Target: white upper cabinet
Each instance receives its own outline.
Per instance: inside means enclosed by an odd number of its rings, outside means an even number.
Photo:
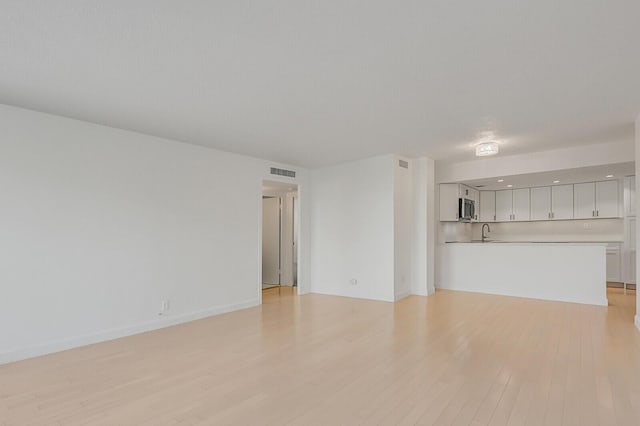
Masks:
[[[579,219],[594,218],[596,209],[595,204],[595,183],[574,184],[574,218]]]
[[[440,221],[458,221],[459,208],[460,184],[439,184],[439,190],[440,192],[439,197]]]
[[[618,181],[614,180],[600,182],[577,184],[574,185],[574,218],[578,219],[593,218],[613,218],[620,217]]]
[[[479,220],[482,222],[494,222],[496,219],[496,195],[495,191],[480,191],[479,196],[480,200],[480,204],[479,209],[480,213]]]
[[[551,187],[536,187],[531,189],[530,197],[531,201],[531,220],[548,220],[552,218],[552,202]]]
[[[530,189],[528,188],[521,189],[513,190],[513,221],[530,221]]]
[[[513,190],[501,190],[495,192],[495,206],[496,214],[495,212],[496,221],[500,222],[503,221],[511,221],[513,216]]]
[[[528,187],[524,189],[496,191],[495,199],[496,209],[496,221],[530,221],[530,191]]]
[[[595,187],[595,203],[596,217],[603,218],[613,218],[620,217],[619,204],[619,194],[618,181],[614,180],[606,181],[596,182]]]
[[[479,190],[460,184],[455,183],[451,184],[439,184],[440,215],[439,217],[440,221],[459,221],[459,199],[462,198],[473,200],[475,207],[475,214],[471,221],[476,222],[479,218]]]
[[[460,184],[440,184],[440,221],[458,221],[458,197],[474,200],[476,209],[472,222],[505,222],[606,218],[635,217],[635,177],[627,177],[624,182],[624,198],[621,184],[618,180],[528,188],[491,191],[482,191]]]
[[[573,185],[559,185],[551,187],[551,204],[552,208],[551,219],[559,220],[574,219],[574,190]]]

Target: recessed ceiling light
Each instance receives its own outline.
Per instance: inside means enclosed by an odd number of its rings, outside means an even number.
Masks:
[[[495,142],[485,142],[479,144],[475,146],[476,152],[476,156],[489,156],[498,154],[499,150],[499,145]]]
[[[504,179],[499,179],[497,182],[501,183],[504,182]]]
[[[612,178],[615,176],[611,174],[608,175],[606,175],[606,178]]]
[[[554,180],[553,183],[560,183],[560,181],[558,180]]]
[[[514,187],[512,186],[514,185],[510,184],[506,186],[509,188]]]

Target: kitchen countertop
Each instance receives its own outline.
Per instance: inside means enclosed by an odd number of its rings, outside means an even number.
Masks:
[[[511,244],[563,244],[586,245],[594,245],[611,244],[609,243],[617,244],[621,244],[623,241],[515,241],[493,240],[482,241],[478,240],[473,240],[471,241],[459,241],[445,242],[445,244]]]

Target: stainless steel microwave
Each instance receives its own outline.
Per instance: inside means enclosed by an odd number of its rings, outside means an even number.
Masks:
[[[475,218],[475,205],[474,200],[469,199],[460,197],[459,200],[458,213],[458,217],[459,221],[470,221]]]

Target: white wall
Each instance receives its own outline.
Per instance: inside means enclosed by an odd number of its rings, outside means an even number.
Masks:
[[[395,156],[386,155],[310,171],[311,201],[311,292],[390,301],[394,300],[394,174]],[[356,286],[349,282],[353,279],[357,280]]]
[[[260,302],[261,186],[270,162],[7,106],[0,106],[0,126],[3,135],[0,141],[0,282],[3,290],[0,299],[0,363],[142,331],[221,312],[254,305]],[[301,222],[301,259],[308,259],[308,222],[304,207]],[[171,299],[168,316],[159,317],[160,300]],[[305,170],[299,170],[300,198],[306,197]],[[309,276],[303,262],[299,273],[303,293]]]
[[[395,301],[409,295],[411,291],[413,275],[412,266],[413,234],[414,227],[413,182],[413,176],[412,171],[416,164],[407,158],[394,157],[394,187],[393,191],[394,203],[394,292]],[[409,164],[409,168],[404,168],[399,166],[399,160],[405,161]]]
[[[453,163],[437,162],[436,182],[456,182],[500,176],[509,176],[523,174],[547,172],[551,171],[627,162],[634,157],[634,150],[633,141],[615,142],[589,145],[510,156],[500,156]]]
[[[429,295],[435,290],[434,254],[435,250],[435,226],[434,161],[428,158],[410,159],[392,155],[386,155],[311,171],[310,177],[312,198],[310,205],[312,212],[312,241],[311,292],[390,301],[397,300],[410,294]],[[399,166],[400,159],[408,162],[408,169]],[[351,284],[352,279],[358,280],[356,285]]]

